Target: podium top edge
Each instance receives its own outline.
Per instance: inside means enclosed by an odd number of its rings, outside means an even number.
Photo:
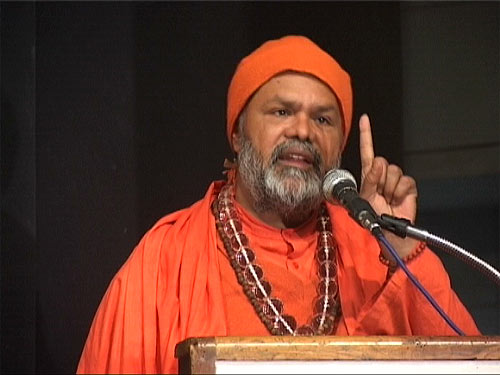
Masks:
[[[257,336],[238,337],[234,336],[200,337],[187,339],[177,344],[175,352],[175,356],[179,358],[184,355],[189,355],[191,350],[201,350],[214,353],[217,357],[224,356],[227,351],[261,348],[266,348],[267,350],[284,349],[306,350],[320,347],[335,350],[335,348],[361,348],[377,350],[385,349],[420,348],[427,348],[424,350],[432,350],[432,348],[458,348],[479,350],[483,349],[497,353],[493,356],[500,358],[500,336]]]

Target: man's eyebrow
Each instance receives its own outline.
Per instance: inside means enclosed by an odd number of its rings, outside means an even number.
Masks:
[[[276,95],[270,99],[269,102],[274,102],[282,104],[286,106],[288,106],[292,107],[297,105],[298,104],[295,100],[282,97],[283,96]]]
[[[315,108],[317,112],[330,112],[328,111],[338,112],[338,107],[337,107],[333,105],[320,105]]]

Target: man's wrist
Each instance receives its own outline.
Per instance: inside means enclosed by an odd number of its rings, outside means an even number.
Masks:
[[[421,241],[415,245],[413,249],[409,254],[402,258],[402,260],[406,265],[410,261],[415,258],[427,247],[425,242]],[[381,251],[379,255],[379,261],[383,264],[388,267],[388,272],[391,274],[395,272],[398,267],[397,263],[394,259],[390,260],[386,257],[382,251]]]

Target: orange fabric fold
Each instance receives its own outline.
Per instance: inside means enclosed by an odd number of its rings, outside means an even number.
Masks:
[[[216,182],[210,186],[204,198],[190,207],[164,217],[144,236],[127,261],[112,280],[95,316],[77,369],[77,373],[177,373],[177,361],[174,357],[175,344],[187,338],[197,337],[260,334],[267,335],[251,306],[244,298],[236,300],[240,288],[222,251],[210,205],[220,189],[222,182]],[[334,234],[339,246],[338,261],[338,278],[343,315],[343,319],[337,331],[337,335],[455,335],[400,269],[387,281],[387,267],[378,261],[380,248],[374,238],[350,219],[345,210],[338,206],[328,205]],[[281,266],[298,281],[289,284],[276,282],[276,293],[293,309],[293,300],[299,294],[306,303],[311,299],[311,282],[312,258],[317,244],[306,235],[289,230],[283,235],[293,249],[299,249],[296,255],[287,250],[270,253],[266,262],[274,267],[270,274],[279,275]],[[448,276],[439,259],[431,250],[425,249],[418,257],[409,262],[409,268],[456,324],[469,335],[480,335],[472,318],[451,288]],[[256,248],[266,251],[267,241],[273,238],[272,231],[256,221],[246,226],[253,234],[250,239]],[[303,308],[298,308],[300,324],[304,323],[310,311],[302,312]],[[293,259],[301,259],[298,269],[293,269]]]
[[[177,373],[177,363],[174,359],[174,346],[184,338],[226,334],[226,320],[224,315],[221,286],[218,278],[212,276],[219,274],[217,255],[215,220],[210,210],[210,205],[219,184],[212,184],[203,200],[186,209],[171,214],[161,219],[142,239],[129,258],[112,280],[95,316],[77,369],[77,373]]]

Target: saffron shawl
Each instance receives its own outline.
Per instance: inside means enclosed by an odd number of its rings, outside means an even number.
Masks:
[[[165,216],[148,231],[112,280],[94,318],[77,370],[78,373],[177,373],[177,360],[173,357],[176,343],[190,337],[226,336],[227,329],[217,252],[217,232],[210,206],[224,182],[214,182],[209,188],[204,198],[190,207]],[[400,269],[387,279],[387,268],[378,261],[380,249],[375,239],[365,230],[352,221],[341,206],[328,205],[334,234],[339,246],[338,259],[338,277],[343,317],[347,331],[341,334],[355,335],[455,335],[424,297],[410,282]],[[410,269],[457,325],[470,336],[480,334],[472,318],[451,288],[449,278],[438,257],[430,249],[426,249],[407,265]]]

